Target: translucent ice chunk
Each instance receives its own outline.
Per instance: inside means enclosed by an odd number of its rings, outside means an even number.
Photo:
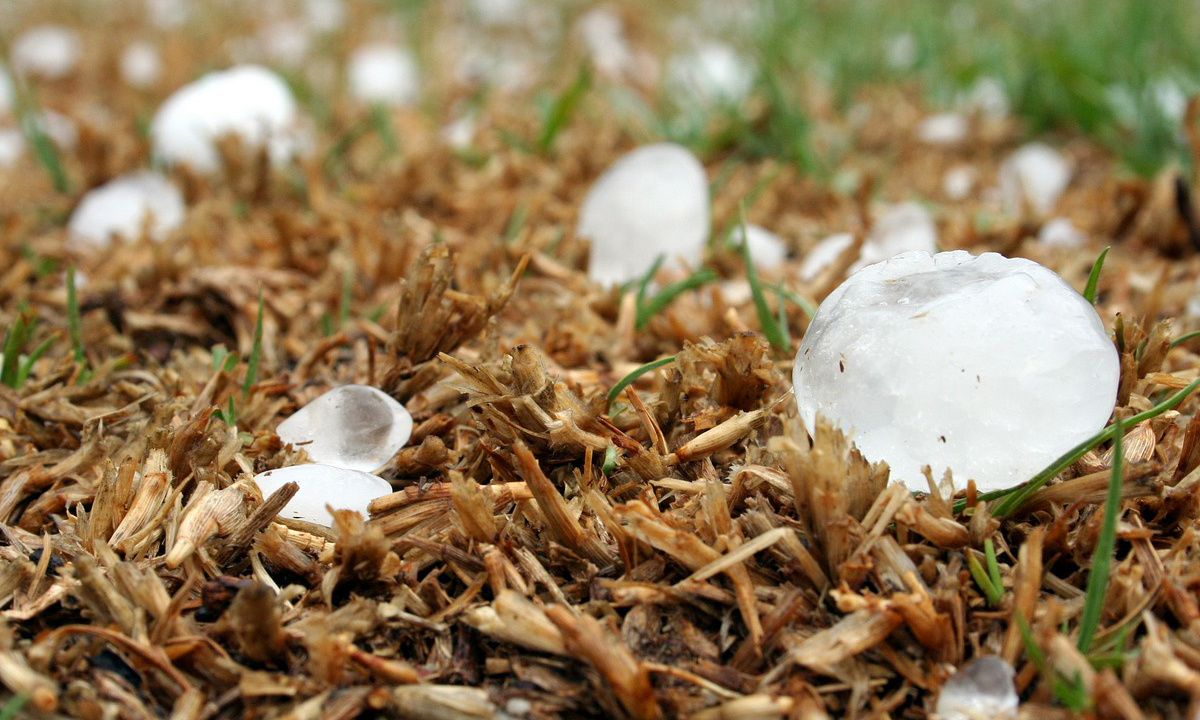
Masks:
[[[859,259],[850,269],[855,270],[904,252],[913,251],[935,252],[937,243],[937,228],[929,212],[917,202],[902,202],[888,208],[878,216],[863,244]]]
[[[1042,143],[1034,142],[1022,146],[1002,163],[999,173],[999,183],[1003,206],[1011,212],[1016,212],[1026,204],[1037,215],[1045,215],[1050,212],[1069,183],[1071,172],[1068,162],[1059,152]]]
[[[806,254],[799,270],[801,280],[808,282],[815,280],[823,270],[832,264],[854,242],[854,236],[850,233],[836,233],[823,239]]]
[[[582,204],[577,233],[590,240],[589,278],[604,285],[627,282],[643,275],[662,254],[670,267],[678,258],[695,265],[701,259],[709,232],[710,210],[707,179],[703,166],[689,150],[671,142],[643,146],[623,156],[607,169],[590,189]]]
[[[225,135],[234,135],[250,150],[266,146],[271,162],[282,164],[298,154],[303,144],[300,136],[296,103],[285,81],[273,71],[254,65],[242,65],[228,70],[210,73],[176,91],[160,107],[151,122],[150,133],[155,155],[168,164],[186,164],[196,172],[211,173],[219,169],[221,163],[216,143]]]
[[[397,106],[404,106],[416,101],[419,90],[419,70],[413,54],[405,48],[387,44],[371,44],[359,48],[351,55],[347,72],[350,89],[354,96],[365,102]]]
[[[305,405],[278,425],[277,432],[281,440],[299,449],[303,448],[314,462],[367,472],[380,468],[407,442],[412,432],[413,422],[409,413],[399,402],[376,388],[362,385],[346,385],[331,390]]]
[[[149,171],[144,171],[122,176],[88,192],[82,199],[72,214],[68,223],[69,241],[75,247],[100,247],[108,244],[114,235],[130,240],[138,239],[145,228],[149,237],[155,240],[162,240],[183,221],[187,209],[182,194],[165,176]]]
[[[1038,234],[1038,243],[1045,247],[1051,247],[1072,249],[1082,247],[1087,240],[1068,218],[1058,217],[1048,221],[1043,225]]]
[[[987,655],[978,658],[960,669],[944,685],[939,695],[935,710],[936,716],[942,720],[1014,720],[1017,715],[1019,700],[1014,683],[1014,669],[999,656]]]
[[[761,271],[771,271],[778,268],[785,262],[787,255],[787,246],[783,239],[774,233],[758,225],[752,224],[747,224],[744,229],[740,224],[734,227],[732,234],[732,239],[735,244],[748,243],[752,259],[756,268]]]
[[[888,461],[894,477],[915,490],[927,489],[920,467],[929,463],[936,479],[949,467],[960,489],[971,478],[984,492],[1019,484],[1104,426],[1113,408],[1120,373],[1117,353],[1093,307],[1055,273],[1029,260],[957,251],[942,253],[909,252],[857,271],[824,300],[812,321],[797,355],[793,376],[801,416],[811,433],[818,413],[846,431],[870,461]]]
[[[368,517],[368,505],[372,500],[392,492],[390,484],[385,479],[362,471],[315,463],[304,464],[267,471],[256,475],[253,479],[265,498],[287,482],[297,482],[299,490],[280,512],[282,516],[332,527],[332,515],[326,507],[327,503],[332,508],[358,511],[364,518]]]

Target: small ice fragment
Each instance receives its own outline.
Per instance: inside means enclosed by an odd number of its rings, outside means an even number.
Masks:
[[[623,23],[620,17],[610,9],[603,7],[596,7],[584,14],[576,23],[576,31],[583,41],[594,65],[601,73],[613,77],[617,77],[632,71],[634,64],[633,54],[625,37]]]
[[[369,517],[368,506],[373,499],[392,493],[392,488],[386,480],[366,472],[323,464],[309,463],[271,470],[256,475],[253,479],[265,498],[288,482],[296,482],[299,487],[298,491],[280,512],[280,516],[314,523],[328,527],[333,525],[333,518],[326,505],[336,510],[340,509],[357,511],[365,518]]]
[[[476,131],[476,119],[473,113],[468,113],[442,127],[441,138],[452,148],[458,150],[464,150],[470,147],[473,143]]]
[[[369,472],[382,467],[405,445],[411,435],[413,424],[411,416],[403,405],[382,391],[366,385],[347,385],[332,389],[305,405],[278,425],[277,433],[282,441],[306,452],[313,461],[350,469]]]
[[[102,247],[108,244],[115,235],[132,241],[140,237],[144,227],[151,239],[161,241],[184,220],[186,208],[182,194],[166,177],[152,171],[142,171],[122,176],[90,191],[82,198],[68,221],[69,243],[78,249]]]
[[[961,142],[966,138],[968,131],[968,124],[965,117],[957,113],[941,113],[924,118],[917,126],[917,137],[921,142],[932,145],[953,145]]]
[[[743,241],[748,244],[752,260],[757,270],[762,271],[771,271],[776,269],[784,263],[787,257],[787,245],[778,235],[756,224],[746,224],[744,233],[743,228],[740,224],[734,227],[732,234],[732,241],[739,246]]]
[[[370,103],[380,103],[392,106],[402,106],[414,103],[419,93],[419,75],[416,61],[411,52],[403,47],[386,44],[372,44],[361,47],[354,51],[349,60],[348,79],[351,92],[357,99]]]
[[[668,87],[680,98],[702,106],[716,104],[737,106],[742,103],[748,95],[754,80],[755,70],[752,63],[729,46],[718,42],[707,42],[692,50],[669,58],[666,65],[666,79]]]
[[[22,75],[30,75],[49,80],[61,79],[71,73],[77,65],[81,52],[81,42],[76,32],[64,26],[49,24],[32,27],[21,34],[13,41],[11,50],[12,64],[14,71]]]
[[[1009,114],[1010,105],[1007,93],[1001,81],[994,77],[985,76],[979,78],[964,94],[960,96],[958,104],[962,109],[970,111],[977,111],[985,117],[996,119],[1004,118]]]
[[[621,157],[608,168],[589,190],[583,202],[576,234],[590,240],[589,277],[598,284],[607,285],[626,282],[641,277],[660,255],[665,256],[665,267],[675,267],[678,259],[694,265],[701,261],[709,231],[710,211],[707,179],[703,166],[689,150],[677,144],[659,143],[641,147]]]
[[[1015,720],[1018,710],[1019,700],[1014,683],[1014,669],[999,656],[985,655],[960,668],[942,687],[934,712],[942,720]]]
[[[342,0],[304,0],[304,14],[310,28],[317,32],[332,32],[341,28],[345,21],[345,9]]]
[[[20,131],[14,128],[0,128],[0,168],[6,169],[15,165],[22,155],[24,147],[24,142]]]
[[[912,201],[899,203],[888,208],[877,217],[863,244],[859,260],[850,269],[856,270],[869,264],[881,261],[901,253],[915,250],[930,253],[936,252],[937,230],[930,213],[920,204]]]
[[[128,85],[138,88],[145,88],[151,86],[159,79],[162,69],[162,60],[159,51],[152,43],[144,41],[136,41],[127,46],[120,57],[120,71],[122,78]]]
[[[311,43],[310,31],[308,25],[299,20],[288,19],[274,22],[263,27],[258,34],[258,38],[267,58],[273,62],[288,66],[299,66],[309,54]]]
[[[844,252],[853,244],[854,236],[850,233],[836,233],[823,239],[806,254],[801,264],[799,272],[800,279],[805,282],[812,282]]]
[[[801,418],[812,433],[818,413],[849,434],[869,461],[887,461],[895,478],[914,490],[927,489],[920,467],[929,464],[936,479],[949,467],[959,488],[973,478],[981,492],[1005,488],[1024,482],[1059,456],[1102,428],[1112,411],[1119,377],[1118,355],[1093,307],[1055,273],[1032,261],[988,253],[975,257],[964,251],[938,253],[909,252],[857,271],[824,300],[812,321],[797,355],[793,376]]]
[[[78,142],[78,131],[74,121],[65,115],[52,110],[43,110],[36,115],[35,121],[39,130],[47,136],[59,149],[68,150],[74,149]]]
[[[911,33],[901,33],[888,38],[885,44],[885,52],[887,63],[893,70],[906,70],[912,67],[917,59],[918,49],[916,39]]]
[[[978,173],[973,166],[963,164],[951,167],[946,172],[943,178],[943,191],[950,200],[961,200],[966,198],[974,187]]]
[[[250,150],[265,146],[272,161],[278,165],[286,162],[299,152],[301,144],[296,103],[287,85],[279,75],[261,66],[243,65],[226,70],[210,73],[176,91],[160,107],[151,122],[150,135],[155,155],[168,164],[185,164],[197,172],[212,173],[220,169],[220,158],[216,143],[225,135],[234,135]]]
[[[1073,249],[1081,247],[1085,244],[1085,237],[1068,218],[1057,217],[1049,220],[1042,226],[1038,234],[1038,243],[1045,247]]]
[[[1044,216],[1051,211],[1068,184],[1071,173],[1069,164],[1059,152],[1039,141],[1023,145],[1002,163],[999,173],[999,183],[1003,206],[1010,212],[1018,212],[1026,203],[1036,216]]]

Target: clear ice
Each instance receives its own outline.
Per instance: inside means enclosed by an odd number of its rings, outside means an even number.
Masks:
[[[305,451],[314,462],[370,473],[384,465],[408,442],[413,426],[411,415],[399,402],[378,389],[363,385],[347,385],[330,390],[302,407],[278,425],[277,433],[282,441]]]
[[[821,303],[797,354],[793,376],[800,416],[811,433],[819,413],[848,433],[869,461],[887,461],[894,477],[915,491],[928,489],[920,468],[929,463],[936,480],[950,467],[958,489],[972,478],[983,492],[1023,483],[1059,456],[1104,427],[1114,405],[1119,375],[1118,355],[1093,307],[1054,272],[1032,261],[988,253],[975,257],[964,251],[940,253],[908,252],[854,273]]]
[[[941,720],[1015,720],[1020,702],[1015,688],[1013,668],[999,656],[986,655],[978,658],[961,668],[946,683],[941,690],[935,708],[935,715]]]
[[[326,507],[357,511],[365,518],[369,517],[368,506],[371,501],[393,491],[389,483],[378,476],[365,472],[323,464],[310,463],[262,472],[253,478],[265,498],[288,482],[296,482],[300,488],[280,512],[281,516],[319,524],[327,527],[332,526],[332,515]]]

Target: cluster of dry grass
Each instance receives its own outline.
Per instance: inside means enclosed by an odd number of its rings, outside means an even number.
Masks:
[[[403,152],[389,158],[374,135],[281,172],[231,146],[223,178],[177,175],[191,208],[184,226],[165,244],[130,240],[96,256],[71,256],[61,224],[81,191],[147,159],[132,119],[90,125],[82,101],[97,91],[68,85],[42,89],[40,98],[84,123],[79,148],[61,158],[77,190],[57,195],[30,160],[0,175],[0,316],[8,327],[20,312],[39,321],[35,339],[60,335],[21,388],[0,387],[0,684],[27,699],[28,717],[217,718],[490,717],[923,718],[953,670],[980,653],[997,653],[1015,666],[1026,718],[1069,716],[1054,696],[1055,678],[1077,679],[1096,718],[1193,718],[1200,709],[1200,604],[1196,576],[1200,425],[1193,402],[1129,430],[1117,550],[1100,630],[1113,656],[1095,665],[1079,653],[1070,634],[1080,612],[1112,459],[1099,448],[1002,520],[968,488],[961,513],[938,486],[915,498],[826,428],[807,438],[785,380],[792,360],[766,346],[750,303],[733,304],[716,284],[683,296],[638,330],[632,298],[589,285],[582,270],[586,251],[570,230],[586,185],[637,138],[585,104],[546,155],[505,144],[504,135],[538,132],[530,112],[484,107],[477,153],[464,157],[439,142],[437,124],[414,110],[392,115]],[[1115,245],[1100,283],[1100,312],[1108,322],[1119,314],[1123,370],[1117,415],[1128,418],[1198,375],[1193,343],[1171,347],[1195,275],[1187,183],[1171,171],[1151,183],[1117,177],[1109,160],[1084,141],[1069,142],[1078,177],[1059,207],[1093,238],[1087,250],[1062,253],[1035,245],[1036,220],[996,217],[984,226],[978,200],[939,207],[943,247],[1033,256],[1081,287],[1099,246]],[[799,259],[824,233],[869,227],[873,197],[939,196],[942,171],[967,156],[987,185],[1017,132],[1010,123],[983,126],[969,151],[920,147],[910,139],[919,110],[891,90],[863,99],[889,111],[848,156],[861,190],[845,196],[776,162],[711,156],[716,227],[726,226],[748,195],[748,217],[781,233]],[[397,491],[374,502],[370,519],[342,512],[331,530],[274,517],[294,487],[263,499],[248,476],[299,460],[272,432],[276,422],[326,389],[347,382],[375,384],[405,403],[417,422],[411,442],[381,471]],[[88,375],[70,352],[67,291],[48,263],[75,263],[88,277],[80,301]],[[259,377],[243,394],[244,364],[214,369],[211,348],[219,343],[250,355],[260,287],[264,306]],[[996,548],[1004,592],[993,605],[971,578],[967,558],[982,559],[985,540]],[[605,393],[632,369],[668,353],[676,361],[636,382],[610,405]],[[329,151],[365,111],[340,106],[316,143]],[[788,281],[799,294],[817,301],[837,284],[848,260],[808,285]],[[725,280],[745,276],[739,254],[716,243],[711,264]],[[114,91],[114,107],[149,108],[148,99]],[[801,335],[807,318],[788,306],[791,334]],[[234,399],[236,428],[213,414]],[[1018,617],[1027,620],[1036,654],[1022,638]]]

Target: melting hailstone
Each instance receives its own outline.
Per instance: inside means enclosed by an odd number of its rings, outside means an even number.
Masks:
[[[942,720],[1014,720],[1017,715],[1019,700],[1014,683],[1014,669],[999,656],[987,655],[978,658],[960,669],[946,682],[939,695],[934,714]]]
[[[314,462],[367,472],[380,468],[407,443],[413,428],[412,418],[404,406],[385,393],[373,387],[361,385],[347,385],[330,390],[304,406],[278,425],[277,433],[283,442],[304,450]]]
[[[956,251],[935,254],[908,252],[856,272],[823,301],[798,351],[792,376],[801,417],[811,433],[818,413],[849,434],[868,460],[889,462],[893,476],[915,491],[928,489],[920,468],[929,463],[936,479],[951,468],[959,489],[971,478],[982,492],[1018,485],[1104,426],[1115,402],[1119,372],[1118,355],[1093,307],[1054,272],[1030,260]]]
[[[333,523],[332,515],[326,507],[327,504],[335,510],[355,510],[365,518],[369,516],[368,506],[371,501],[393,491],[389,483],[382,478],[363,471],[322,464],[311,463],[270,470],[256,475],[253,479],[265,498],[288,482],[296,482],[299,487],[297,492],[280,512],[282,516],[330,527]]]
[[[577,229],[577,234],[590,240],[589,276],[593,281],[604,285],[624,283],[641,277],[653,264],[659,255],[664,255],[667,267],[680,260],[696,265],[702,258],[710,226],[710,208],[707,178],[703,167],[693,153],[678,144],[658,143],[638,148],[620,158],[609,167],[590,189],[583,202]]]
[[[160,241],[182,223],[187,211],[182,194],[166,177],[152,171],[142,171],[119,177],[88,192],[81,200],[68,221],[69,244],[78,249],[105,247],[115,235],[130,240],[139,239],[144,228],[150,238]]]

